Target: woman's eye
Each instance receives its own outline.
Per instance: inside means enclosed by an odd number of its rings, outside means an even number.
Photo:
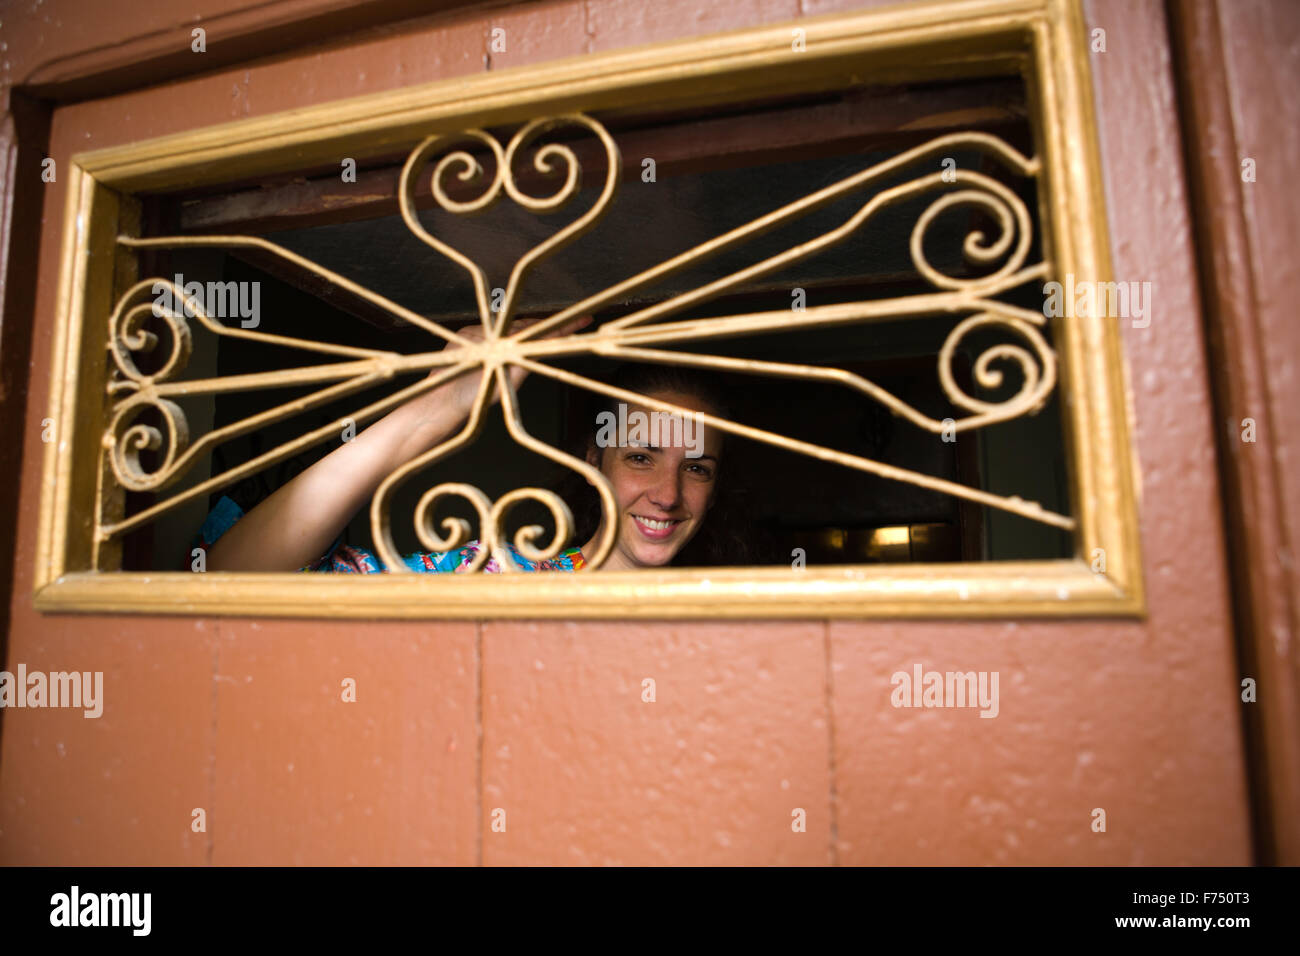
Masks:
[[[635,453],[627,455],[626,461],[637,464],[648,463],[650,460],[648,456],[642,453]]]
[[[689,466],[691,471],[698,476],[703,478],[710,479],[713,477],[713,470],[707,466],[697,464]]]

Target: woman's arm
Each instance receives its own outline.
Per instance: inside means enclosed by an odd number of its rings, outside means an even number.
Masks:
[[[232,526],[213,546],[206,558],[207,571],[295,571],[320,557],[355,513],[370,498],[387,475],[456,432],[468,417],[482,374],[477,368],[401,405],[285,484]],[[588,316],[555,330],[556,335],[568,334],[591,322]],[[516,388],[525,376],[522,369],[511,369]],[[460,333],[471,339],[481,338],[481,329],[475,328]],[[514,331],[532,323],[516,322]],[[435,366],[431,377],[444,369]]]

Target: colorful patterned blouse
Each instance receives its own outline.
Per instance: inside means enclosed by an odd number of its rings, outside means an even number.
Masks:
[[[328,551],[313,563],[299,569],[299,572],[388,573],[388,569],[374,553],[366,549],[342,544],[341,533]],[[430,573],[462,572],[470,564],[481,547],[480,541],[472,541],[460,549],[446,552],[418,552],[403,556],[403,561],[412,571]],[[205,552],[244,515],[238,503],[224,495],[208,516],[192,544],[192,548],[203,548]],[[532,562],[525,558],[511,544],[506,543],[511,555],[518,566],[526,571],[576,571],[584,566],[584,558],[579,548],[566,549],[550,561]],[[498,573],[502,571],[495,557],[489,557],[483,568],[487,572]]]

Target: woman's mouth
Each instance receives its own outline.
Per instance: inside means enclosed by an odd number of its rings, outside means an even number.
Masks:
[[[648,538],[656,540],[662,540],[672,535],[676,527],[682,523],[684,519],[654,519],[633,514],[633,518],[639,531]]]

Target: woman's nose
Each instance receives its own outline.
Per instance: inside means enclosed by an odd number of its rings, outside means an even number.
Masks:
[[[649,490],[648,497],[655,506],[666,511],[676,508],[679,503],[681,494],[681,480],[675,469],[666,469]]]

